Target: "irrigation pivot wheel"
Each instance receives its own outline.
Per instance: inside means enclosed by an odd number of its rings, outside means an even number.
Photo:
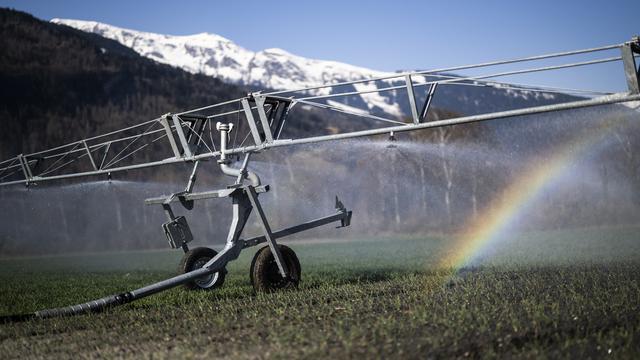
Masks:
[[[182,273],[186,273],[200,268],[210,260],[217,255],[216,251],[210,248],[204,247],[199,247],[191,249],[185,253],[180,263],[179,270]],[[192,281],[185,283],[185,287],[190,290],[197,289],[207,290],[217,288],[223,285],[226,273],[226,269],[223,269],[215,273],[197,278]]]
[[[278,246],[284,262],[288,270],[289,274],[289,278],[283,278],[279,271],[275,258],[268,245],[262,248],[254,255],[250,270],[250,277],[255,291],[260,292],[268,292],[288,288],[293,288],[297,287],[301,277],[301,267],[298,259],[294,251],[287,246],[278,244]]]

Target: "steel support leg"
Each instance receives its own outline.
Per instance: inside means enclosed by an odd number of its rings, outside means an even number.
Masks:
[[[203,268],[209,268],[222,269],[230,261],[236,259],[239,255],[243,247],[243,242],[238,241],[242,233],[253,208],[247,193],[244,188],[237,189],[231,196],[233,204],[232,207],[233,216],[227,238],[225,247],[220,251],[221,252],[204,265]]]
[[[245,189],[250,201],[253,206],[257,211],[263,230],[264,236],[269,246],[278,266],[279,271],[283,278],[288,278],[288,270],[278,247],[274,236],[269,225],[263,210],[259,201],[257,197],[257,194],[252,186],[246,186]]]
[[[631,94],[640,94],[640,71],[637,66],[635,59],[635,54],[640,54],[640,39],[633,39],[638,43],[630,43],[622,45],[621,50],[622,59],[624,67],[626,80],[627,80],[628,88]]]

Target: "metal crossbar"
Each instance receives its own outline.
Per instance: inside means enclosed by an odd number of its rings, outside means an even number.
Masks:
[[[242,98],[234,99],[148,120],[128,127],[48,149],[18,156],[0,162],[0,186],[21,183],[30,183],[83,176],[88,176],[182,162],[190,162],[223,155],[216,147],[213,136],[213,120],[233,115],[236,130],[231,147],[224,150],[224,154],[250,153],[276,147],[381,134],[393,131],[410,131],[470,122],[483,121],[510,116],[517,116],[638,100],[638,73],[636,59],[640,54],[640,40],[635,38],[629,42],[599,47],[430,70],[407,72],[337,83],[251,94]],[[540,106],[425,123],[426,114],[434,96],[438,97],[436,87],[443,85],[490,87],[514,91],[587,95],[594,98],[552,105]],[[496,78],[594,65],[621,61],[631,91],[623,93],[512,83],[493,80]],[[371,123],[371,129],[319,136],[281,140],[280,135],[285,124],[295,127],[295,120],[291,120],[290,110],[298,103],[316,108],[391,125],[384,127]],[[406,89],[412,122],[407,123],[404,119],[386,118],[369,110],[336,105],[326,100]],[[470,76],[458,76],[444,73],[448,72],[538,61],[608,51],[618,49],[621,55],[535,67],[530,67]],[[138,162],[125,166],[115,166],[165,137],[174,142],[174,157],[154,161]],[[389,86],[353,91],[334,92],[338,88],[350,85],[372,83],[385,81]],[[196,114],[205,122],[199,131],[179,116]],[[420,111],[414,89],[429,85],[429,90]],[[277,104],[285,104],[280,125],[273,125],[275,114],[282,108]],[[184,135],[183,128],[190,131],[190,138],[196,139],[196,146],[192,149]],[[114,144],[127,142],[115,155],[107,159]],[[142,137],[158,135],[143,145],[132,148]],[[252,134],[254,145],[244,144]],[[86,157],[88,161],[79,162],[77,166],[68,166]],[[21,171],[25,174],[23,179],[14,179]],[[45,169],[35,173],[41,161]],[[202,137],[208,126],[209,140]],[[153,128],[162,124],[165,118],[169,120],[159,129]],[[101,159],[93,155],[102,150]],[[246,133],[238,134],[241,127]],[[75,158],[65,162],[71,155]],[[325,88],[320,95],[316,92]],[[237,109],[229,110],[233,105]]]
[[[374,81],[388,80],[394,78],[400,78],[409,75],[426,75],[463,70],[494,66],[504,65],[517,63],[535,61],[553,58],[570,56],[597,52],[621,48],[625,43],[617,44],[585,49],[570,51],[553,53],[542,55],[533,56],[497,61],[443,68],[411,72],[405,72],[391,75],[359,80],[336,83],[337,84],[315,86],[296,89],[276,91],[265,94],[268,95],[277,95],[287,93],[321,89],[329,86],[336,87]]]
[[[444,80],[428,81],[423,83],[415,84],[414,87],[430,85],[435,83],[442,84],[455,83],[463,81],[469,81],[516,75],[538,72],[562,69],[618,61],[622,59],[619,55],[618,57],[613,57],[595,60],[572,63],[567,64],[518,70],[502,72],[485,75],[483,75],[455,78]],[[405,89],[407,85],[399,85],[397,86],[392,86],[376,89],[341,93],[335,94],[312,96],[297,98],[297,100],[311,100],[324,99],[347,96],[359,95],[373,93],[385,92],[394,90]]]

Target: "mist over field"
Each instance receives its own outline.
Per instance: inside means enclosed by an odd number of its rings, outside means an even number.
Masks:
[[[564,151],[572,154],[539,190],[524,187],[518,191],[536,191],[528,202],[515,205],[519,213],[508,229],[513,233],[560,229],[634,226],[640,224],[640,160],[629,143],[640,137],[637,113],[620,105],[422,131],[414,134],[396,134],[398,141],[392,142],[385,137],[323,143],[271,150],[254,157],[250,166],[272,190],[260,196],[272,227],[277,229],[333,213],[336,194],[354,214],[351,227],[342,230],[327,226],[297,235],[297,239],[325,238],[341,240],[382,237],[456,236],[473,219],[488,217],[491,204],[502,197],[506,188],[517,186],[521,174],[536,168],[543,171],[556,154]],[[71,182],[57,181],[24,187],[20,185],[0,189],[0,211],[3,215],[0,230],[0,250],[3,256],[131,249],[162,249],[168,247],[160,226],[166,220],[160,206],[144,206],[144,199],[182,190],[190,173],[187,165],[171,171],[184,174],[185,183],[127,181],[128,174],[114,174],[112,182],[105,179],[82,179]],[[223,244],[230,221],[230,199],[210,199],[197,202],[192,212],[175,203],[172,207],[186,216],[196,239],[194,244]],[[222,188],[234,180],[220,176],[216,163],[211,161],[202,163],[195,191]],[[250,220],[245,237],[259,233],[255,221]],[[152,178],[159,178],[164,169],[152,172]],[[589,144],[573,145],[590,136]]]

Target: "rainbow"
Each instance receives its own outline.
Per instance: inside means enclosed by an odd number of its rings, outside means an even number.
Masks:
[[[443,258],[440,264],[441,268],[447,268],[456,271],[467,265],[488,246],[507,233],[510,226],[539,196],[554,180],[562,176],[567,170],[570,164],[607,137],[616,121],[604,121],[599,128],[584,131],[543,161],[536,162],[519,174],[503,192],[483,209],[475,219],[471,219],[463,228],[464,229],[454,240],[453,251]]]

